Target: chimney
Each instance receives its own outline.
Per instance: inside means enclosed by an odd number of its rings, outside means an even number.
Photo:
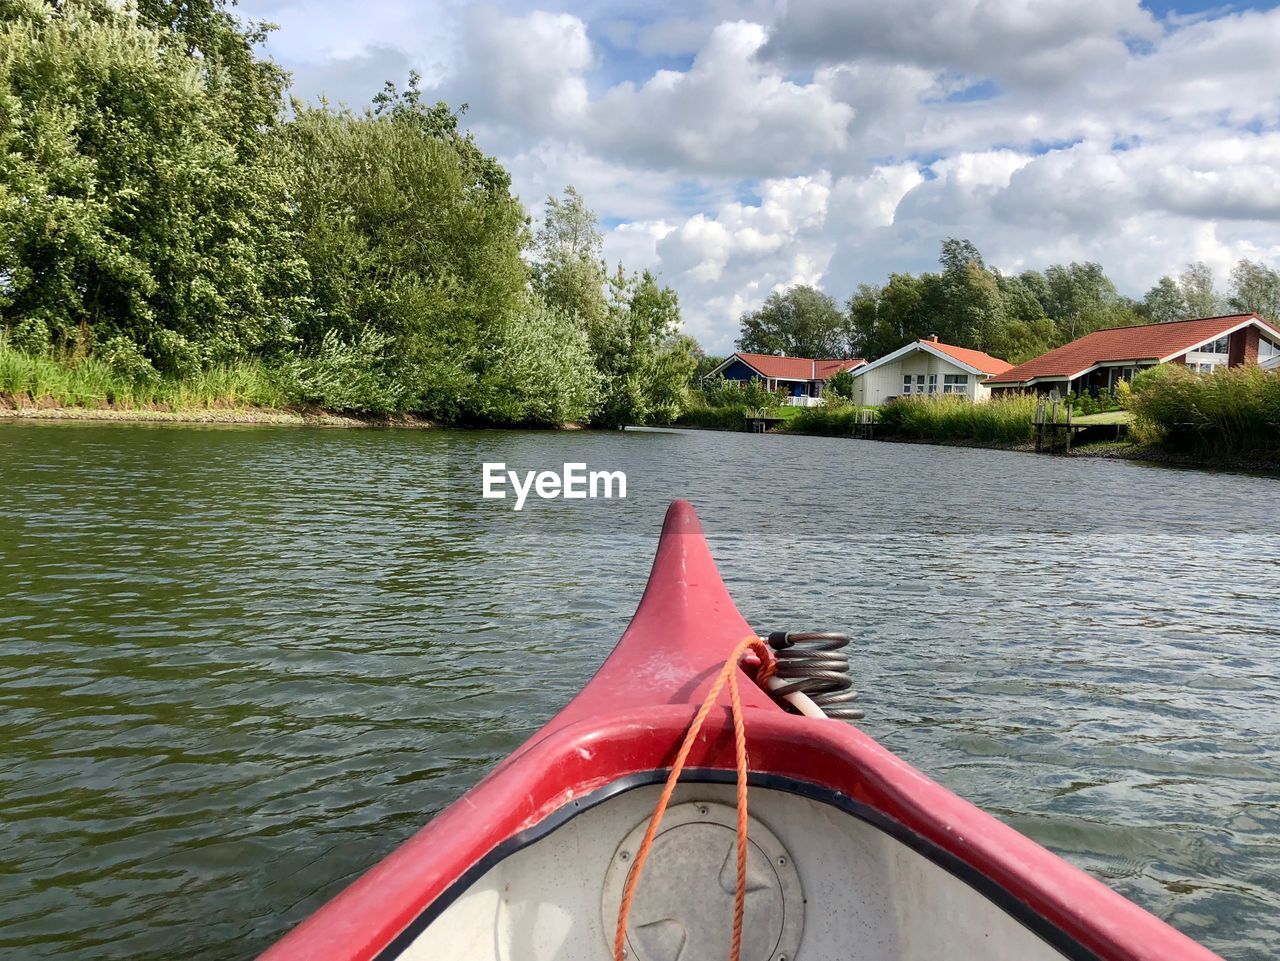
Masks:
[[[935,334],[930,334],[928,337],[924,338],[927,342],[934,343],[938,343],[938,336]]]

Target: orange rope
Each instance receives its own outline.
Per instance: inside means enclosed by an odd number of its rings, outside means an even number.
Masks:
[[[689,727],[653,813],[626,880],[620,905],[614,943],[614,961],[623,961],[625,955],[626,925],[641,873],[676,785],[695,741],[722,688],[728,684],[735,741],[737,776],[737,868],[730,961],[740,961],[742,928],[745,902],[748,830],[747,780],[748,762],[737,676],[739,661],[747,650],[753,650],[761,661],[756,680],[762,686],[774,670],[774,662],[769,648],[760,637],[748,636],[733,649]]]

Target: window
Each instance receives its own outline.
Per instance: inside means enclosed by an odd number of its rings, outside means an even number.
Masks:
[[[930,374],[928,378],[928,392],[930,395],[937,393],[937,374]]]
[[[943,394],[950,394],[954,393],[961,394],[967,393],[969,379],[969,375],[965,374],[953,375],[949,374],[944,376]]]
[[[1195,352],[1215,354],[1228,354],[1228,338],[1225,336],[1219,338],[1212,342],[1196,348]]]
[[[903,395],[908,395],[912,393],[912,385],[913,381],[912,376],[908,374],[903,376],[903,389],[902,391]]]
[[[1259,339],[1259,351],[1258,356],[1260,361],[1268,359],[1275,356],[1280,355],[1280,346],[1264,337]]]

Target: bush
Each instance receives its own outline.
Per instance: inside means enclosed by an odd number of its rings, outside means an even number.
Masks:
[[[487,351],[488,365],[480,380],[478,395],[480,401],[472,415],[495,423],[555,426],[587,420],[599,400],[601,382],[585,332],[567,316],[534,299],[496,329],[494,342]]]
[[[1141,443],[1157,443],[1203,455],[1272,457],[1280,452],[1280,372],[1265,371],[1252,364],[1233,368],[1222,367],[1209,374],[1196,374],[1179,365],[1167,364],[1143,372],[1134,380],[1128,406],[1134,415],[1133,437]]]
[[[49,326],[42,318],[32,317],[18,322],[9,333],[9,342],[15,350],[34,356],[43,356],[49,352],[51,340],[51,332]]]
[[[203,367],[200,350],[180,334],[169,329],[161,328],[152,335],[149,346],[154,366],[163,373],[182,378],[191,378],[199,374]]]
[[[701,391],[703,403],[709,407],[741,407],[757,409],[767,409],[780,406],[784,403],[786,395],[785,391],[769,391],[760,379],[743,382],[716,377],[708,380],[704,383]]]
[[[145,384],[156,379],[158,372],[136,343],[130,338],[123,336],[116,336],[105,342],[99,352],[99,357],[111,371],[128,383],[137,384]]]
[[[1069,395],[1066,401],[1076,415],[1089,415],[1114,411],[1122,409],[1124,405],[1121,398],[1121,393],[1128,387],[1127,383],[1122,381],[1115,391],[1100,391],[1097,398],[1088,393],[1080,395]]]
[[[399,383],[384,370],[384,354],[390,339],[366,327],[352,342],[344,342],[333,329],[325,333],[318,351],[286,362],[279,370],[279,381],[283,392],[293,403],[355,413],[387,413],[403,409],[405,392]]]

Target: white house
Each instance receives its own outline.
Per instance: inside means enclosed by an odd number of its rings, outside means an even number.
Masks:
[[[896,397],[920,395],[962,395],[974,402],[989,399],[990,391],[984,384],[987,379],[1010,369],[1011,364],[980,351],[939,343],[936,337],[918,340],[853,371],[853,401],[861,405],[874,406]]]

